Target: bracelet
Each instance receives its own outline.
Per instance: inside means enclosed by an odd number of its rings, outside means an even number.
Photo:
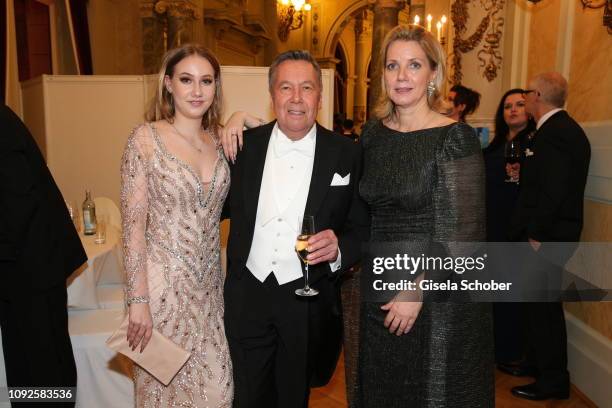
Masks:
[[[127,304],[128,306],[132,304],[141,303],[149,303],[149,297],[147,296],[138,296],[134,297],[131,297],[127,299]]]

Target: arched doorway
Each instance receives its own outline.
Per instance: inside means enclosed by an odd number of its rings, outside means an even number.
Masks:
[[[350,4],[338,16],[332,24],[329,32],[326,37],[323,49],[327,60],[332,60],[336,63],[335,100],[334,111],[337,117],[353,119],[358,130],[367,116],[365,112],[367,101],[366,96],[368,84],[367,68],[372,52],[371,48],[373,17],[368,1],[359,0]]]

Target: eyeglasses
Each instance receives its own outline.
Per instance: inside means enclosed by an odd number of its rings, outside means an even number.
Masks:
[[[536,90],[530,89],[526,89],[521,92],[523,96],[524,96],[530,93],[537,92]]]

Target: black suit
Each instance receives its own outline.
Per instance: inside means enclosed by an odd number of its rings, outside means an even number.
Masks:
[[[225,286],[225,325],[234,367],[235,407],[298,407],[307,404],[308,385],[319,386],[326,384],[333,373],[340,350],[342,326],[338,276],[359,261],[363,241],[368,238],[369,218],[366,207],[358,193],[358,182],[361,169],[361,148],[349,139],[333,133],[317,125],[316,144],[312,173],[305,213],[314,215],[317,231],[332,229],[338,237],[341,254],[341,270],[332,273],[327,262],[310,267],[310,284],[321,292],[317,297],[300,299],[293,291],[304,284],[301,279],[279,286],[272,273],[264,283],[259,282],[246,268],[254,232],[259,196],[267,150],[274,122],[247,132],[243,149],[232,169],[232,184],[226,205],[232,218],[228,246],[228,274]],[[350,173],[350,185],[341,187],[329,187],[334,173],[345,175]]]
[[[529,276],[544,276],[550,288],[552,283],[557,290],[562,270],[561,266],[568,260],[579,240],[583,224],[583,200],[590,158],[590,145],[582,128],[564,111],[559,111],[550,117],[536,133],[533,148],[533,155],[526,157],[522,165],[520,180],[520,193],[511,228],[511,237],[518,241],[526,241],[530,238],[543,243],[537,254],[527,266]],[[567,371],[567,347],[565,323],[561,302],[524,303],[526,328],[527,357],[529,362],[538,368],[537,383],[544,389],[567,389],[569,385],[569,375]],[[568,245],[550,244],[560,242],[571,243]],[[548,262],[553,257],[556,263]]]
[[[67,326],[66,293],[66,278],[87,259],[60,192],[56,185],[40,151],[26,127],[10,109],[3,105],[0,109],[0,228],[0,322],[2,326],[2,338],[9,386],[76,386],[76,371]]]

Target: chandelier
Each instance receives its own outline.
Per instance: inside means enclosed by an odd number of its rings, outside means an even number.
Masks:
[[[290,31],[298,29],[302,27],[304,20],[305,12],[311,11],[311,5],[308,0],[277,0],[278,30],[278,36],[281,41],[287,41]]]

